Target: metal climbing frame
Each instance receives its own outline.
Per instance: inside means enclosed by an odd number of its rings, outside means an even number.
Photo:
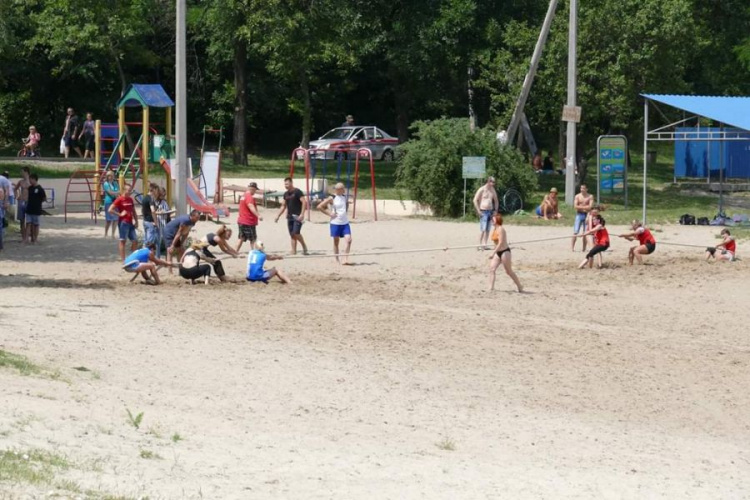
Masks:
[[[97,214],[95,180],[98,176],[98,171],[94,170],[77,170],[70,177],[66,190],[64,208],[64,221],[67,222],[67,217],[68,213],[84,213],[89,212],[94,223],[97,223]]]

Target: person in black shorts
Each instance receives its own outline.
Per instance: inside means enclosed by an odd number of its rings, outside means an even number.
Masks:
[[[62,135],[65,147],[64,150],[64,157],[68,159],[71,149],[75,150],[79,157],[83,156],[76,140],[76,138],[79,133],[80,121],[73,108],[68,108],[67,113],[64,130]]]
[[[304,240],[301,234],[301,230],[304,219],[304,214],[307,209],[308,203],[307,198],[302,191],[294,187],[292,178],[288,177],[284,179],[284,183],[286,190],[284,194],[280,210],[275,219],[276,223],[286,210],[287,214],[287,221],[288,229],[291,239],[291,251],[292,255],[296,255],[297,245],[297,241],[302,245],[304,255],[308,255],[308,249]]]

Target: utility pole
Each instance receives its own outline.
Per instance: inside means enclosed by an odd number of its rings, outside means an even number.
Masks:
[[[577,0],[570,0],[569,35],[568,72],[567,105],[570,109],[576,106],[577,66]],[[566,168],[565,191],[565,203],[569,205],[573,205],[575,193],[575,172],[577,160],[576,147],[576,136],[577,130],[576,121],[570,119],[567,123],[567,134],[566,155],[565,164]]]
[[[509,125],[507,131],[507,142],[512,142],[524,115],[524,108],[528,98],[550,29],[558,2],[558,0],[551,0],[532,57],[529,70],[525,77],[520,95],[518,99]]]
[[[176,131],[176,161],[173,167],[176,171],[175,206],[177,215],[184,215],[187,211],[186,200],[188,163],[187,162],[187,107],[186,78],[186,0],[176,0]]]

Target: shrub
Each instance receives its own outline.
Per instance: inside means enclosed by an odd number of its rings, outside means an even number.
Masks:
[[[537,179],[530,165],[526,164],[518,151],[510,146],[499,146],[494,131],[488,128],[479,129],[471,133],[467,119],[443,119],[431,121],[418,121],[412,124],[413,138],[400,147],[401,152],[397,172],[397,184],[409,192],[411,199],[430,207],[435,215],[456,217],[462,214],[463,193],[462,156],[485,156],[487,174],[496,177],[499,197],[508,188],[516,188],[524,199],[537,187]],[[483,180],[469,180],[467,186],[467,204]]]

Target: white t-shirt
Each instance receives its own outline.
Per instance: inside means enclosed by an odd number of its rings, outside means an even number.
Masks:
[[[349,220],[347,214],[347,197],[342,195],[335,195],[333,199],[331,212],[335,215],[330,221],[331,224],[336,225],[344,225],[349,224]]]

